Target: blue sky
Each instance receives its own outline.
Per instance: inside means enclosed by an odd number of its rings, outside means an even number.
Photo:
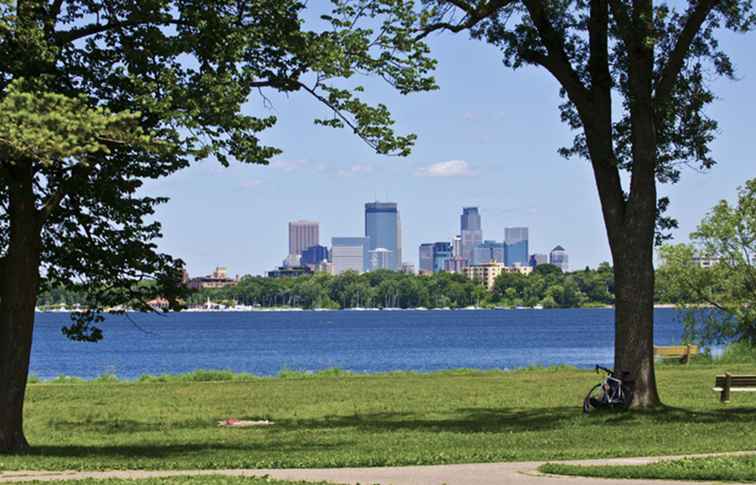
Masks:
[[[356,236],[364,234],[364,202],[377,200],[398,202],[402,220],[404,260],[417,264],[417,248],[420,243],[449,240],[459,232],[459,216],[463,206],[480,206],[484,238],[502,240],[506,226],[524,225],[530,227],[530,252],[547,252],[559,243],[569,252],[571,268],[594,266],[610,257],[592,174],[587,161],[562,159],[555,150],[571,141],[573,133],[558,119],[558,86],[545,71],[529,67],[513,71],[501,65],[501,56],[495,48],[462,35],[442,34],[429,39],[434,55],[439,61],[436,77],[440,91],[403,96],[377,81],[366,80],[368,101],[387,103],[396,119],[399,132],[415,132],[419,137],[411,156],[404,158],[379,156],[348,131],[315,126],[312,120],[328,111],[305,94],[270,95],[279,124],[261,135],[264,142],[284,150],[271,166],[234,165],[226,169],[209,160],[149,186],[150,193],[170,196],[170,202],[157,211],[164,228],[161,249],[185,260],[191,275],[207,274],[217,265],[226,266],[231,274],[261,274],[280,264],[288,251],[287,221],[306,218],[320,222],[321,243],[330,243],[331,236]],[[680,221],[675,240],[683,241],[710,207],[722,198],[733,199],[738,185],[756,174],[756,58],[752,51],[756,34],[723,34],[722,43],[735,60],[739,81],[716,80],[717,101],[710,111],[720,123],[720,133],[712,148],[719,164],[705,175],[688,169],[679,184],[660,188],[673,201],[669,213]],[[268,111],[255,101],[247,108],[259,114]]]

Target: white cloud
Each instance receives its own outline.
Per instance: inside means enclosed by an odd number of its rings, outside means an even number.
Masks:
[[[420,176],[439,177],[462,177],[475,175],[476,173],[465,160],[451,160],[450,161],[440,162],[418,169],[416,175]]]
[[[356,164],[347,169],[343,169],[338,171],[338,176],[348,176],[360,174],[368,173],[372,172],[373,168],[371,165],[365,164]]]
[[[270,162],[269,166],[272,168],[289,172],[299,169],[307,165],[307,162],[303,160],[275,160]]]

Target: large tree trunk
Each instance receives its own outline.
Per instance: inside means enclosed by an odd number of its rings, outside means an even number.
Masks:
[[[649,409],[658,406],[660,402],[655,379],[653,345],[653,324],[654,272],[651,247],[653,241],[648,241],[649,248],[626,248],[616,253],[614,262],[615,282],[615,355],[614,366],[621,376],[626,371],[627,377],[632,383],[633,393],[632,408],[641,409]]]
[[[23,409],[31,349],[35,307],[38,293],[40,256],[41,250],[40,233],[33,195],[31,172],[18,167],[19,177],[9,187],[10,200],[8,209],[10,218],[10,238],[7,252],[0,265],[0,411],[0,452],[17,452],[29,447],[23,431]]]

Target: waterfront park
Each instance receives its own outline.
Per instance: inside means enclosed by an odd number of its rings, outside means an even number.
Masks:
[[[692,0],[688,2],[507,0],[170,1],[0,0],[0,471],[0,483],[50,481],[63,484],[300,483],[464,484],[469,483],[643,483],[648,480],[756,482],[756,269],[756,184],[752,163],[715,143],[726,134],[718,92],[739,78],[736,59],[752,42],[756,11],[749,0]],[[315,291],[304,312],[283,312],[270,328],[223,340],[229,315],[215,313],[207,350],[224,371],[197,364],[205,354],[193,341],[188,319],[182,342],[156,347],[162,337],[140,326],[140,316],[159,312],[149,302],[162,301],[167,322],[196,300],[238,297],[228,292],[196,293],[185,284],[183,255],[164,252],[159,208],[172,203],[154,192],[196,165],[271,169],[294,147],[267,136],[279,120],[272,98],[317,105],[313,130],[336,129],[380,161],[423,150],[422,129],[403,122],[401,106],[386,104],[373,93],[442,97],[449,70],[464,72],[464,59],[443,62],[462,41],[497,57],[489,69],[545,76],[560,99],[553,114],[567,126],[568,143],[557,153],[588,172],[597,209],[571,218],[597,217],[611,262],[577,273],[546,266],[528,276],[502,274],[490,289],[460,275],[409,276],[390,273],[304,276],[281,283],[249,278],[249,296],[256,286]],[[732,176],[725,190],[698,215],[688,238],[679,234],[674,202],[691,173],[706,177],[720,170]],[[360,365],[326,366],[321,350],[360,341],[372,327],[388,337],[396,361],[369,366],[384,357],[363,348],[346,353]],[[300,324],[284,338],[309,350],[312,367],[286,369],[289,348],[258,348],[253,355],[244,343]],[[369,326],[339,326],[328,312],[349,316],[349,283],[373,297]],[[37,310],[55,294],[76,295],[77,311],[51,317]],[[512,349],[501,325],[480,326],[488,321],[542,322],[517,335],[528,348]],[[91,374],[95,362],[126,355],[120,366],[156,372]],[[324,338],[320,348],[303,338],[302,320],[316,313]],[[522,122],[522,134],[498,133],[509,140],[527,133],[537,145],[552,144],[552,136]],[[590,311],[603,330],[553,329],[554,320],[579,324]],[[403,288],[391,299],[419,324],[409,330],[403,312],[387,310],[380,288]],[[108,341],[120,327],[142,332],[118,351]],[[509,351],[532,352],[533,365],[502,365]],[[276,360],[278,372],[243,372],[265,358]],[[268,200],[247,214],[251,221],[281,200]],[[660,322],[659,302],[673,308],[674,320]],[[304,164],[296,162],[282,172],[289,180]],[[457,187],[449,184],[442,197],[455,200]],[[416,170],[424,185],[433,170]],[[473,300],[487,309],[463,310]],[[595,355],[604,368],[586,365]],[[456,176],[476,175],[464,167]],[[73,372],[56,371],[73,362]],[[280,189],[279,199],[296,195]]]

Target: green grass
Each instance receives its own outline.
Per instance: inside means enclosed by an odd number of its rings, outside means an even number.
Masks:
[[[694,458],[660,462],[646,465],[596,466],[581,466],[561,464],[546,464],[539,468],[542,473],[565,475],[625,479],[696,480],[756,483],[756,456],[739,456],[732,457]]]
[[[331,371],[317,375],[288,375],[284,378],[234,377],[216,381],[183,377],[166,377],[164,381],[124,382],[105,379],[84,383],[42,383],[29,385],[25,415],[27,436],[34,447],[29,454],[0,456],[0,470],[29,469],[167,469],[372,466],[588,458],[728,451],[756,448],[756,396],[751,393],[733,394],[733,403],[724,407],[711,389],[716,373],[753,373],[756,368],[751,364],[726,366],[663,366],[658,373],[659,390],[668,408],[655,413],[599,413],[583,417],[580,404],[586,392],[599,378],[596,374],[567,367],[504,372],[460,370],[431,374],[399,373],[368,375]],[[272,419],[273,427],[234,429],[216,427],[218,419]]]
[[[239,477],[216,475],[205,475],[201,476],[167,477],[140,479],[136,480],[130,479],[91,479],[54,481],[54,485],[206,485],[204,484],[213,485],[333,485],[329,482],[292,481],[278,480],[267,477]],[[40,485],[44,484],[49,485],[50,481],[33,481],[24,483],[32,485]]]

